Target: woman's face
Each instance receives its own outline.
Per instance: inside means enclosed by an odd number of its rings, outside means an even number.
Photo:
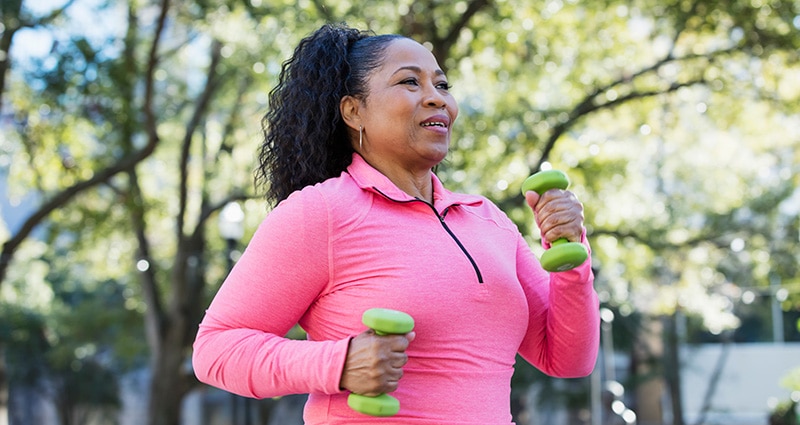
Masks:
[[[369,163],[391,164],[409,171],[428,170],[443,160],[447,153],[450,142],[452,126],[458,114],[458,105],[449,91],[447,79],[431,52],[415,41],[403,38],[392,41],[385,51],[385,59],[382,65],[371,74],[367,82],[368,94],[359,107],[360,124],[363,128],[363,147],[359,150]]]

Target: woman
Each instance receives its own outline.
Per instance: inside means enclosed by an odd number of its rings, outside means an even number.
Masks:
[[[589,260],[574,270],[550,274],[544,271],[515,226],[496,206],[483,197],[453,193],[445,189],[431,169],[445,158],[458,108],[445,76],[431,53],[416,41],[396,35],[375,36],[342,26],[326,25],[302,41],[283,69],[278,86],[272,92],[258,177],[268,185],[268,199],[279,203],[267,216],[206,312],[194,345],[193,363],[199,380],[244,396],[260,398],[297,393],[310,393],[303,416],[307,424],[510,424],[510,381],[517,352],[543,372],[560,377],[582,377],[593,371],[598,345],[598,307]],[[564,237],[587,245],[581,204],[567,191],[553,190],[541,195],[526,193],[545,241]],[[360,322],[362,313],[373,306],[405,311],[415,319],[415,330],[405,335],[377,336]],[[352,411],[345,402],[350,392],[368,395],[391,393],[401,401],[400,413],[390,418],[375,418]],[[301,342],[283,337],[298,322],[309,337]]]

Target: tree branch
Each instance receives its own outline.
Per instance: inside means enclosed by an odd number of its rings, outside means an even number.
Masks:
[[[583,116],[600,109],[616,106],[628,101],[674,91],[682,87],[703,83],[702,77],[691,81],[680,83],[672,83],[666,91],[655,91],[635,92],[606,103],[599,104],[595,101],[599,96],[620,85],[630,83],[637,78],[657,71],[664,66],[673,62],[684,62],[697,59],[705,59],[712,60],[719,56],[737,51],[736,46],[703,54],[691,54],[679,58],[673,57],[671,52],[657,62],[630,75],[622,76],[609,84],[599,87],[584,97],[582,101],[569,113],[569,117],[566,121],[555,126],[542,150],[542,154],[537,164],[531,168],[531,173],[539,170],[544,162],[548,160],[557,140]]]
[[[129,156],[94,174],[92,178],[77,183],[58,193],[43,204],[25,220],[20,229],[7,241],[3,245],[0,255],[0,286],[4,281],[7,275],[7,271],[14,254],[20,245],[45,218],[56,209],[61,207],[73,199],[76,195],[101,183],[106,182],[118,173],[130,170],[143,160],[152,154],[160,141],[156,129],[156,121],[152,106],[154,74],[158,60],[157,52],[160,39],[164,28],[170,0],[162,0],[161,9],[155,36],[150,51],[147,69],[145,87],[145,101],[143,106],[148,136],[148,142],[141,150]]]
[[[22,4],[21,0],[12,4],[16,7],[10,19],[4,16],[2,22],[4,29],[0,38],[0,110],[2,110],[3,99],[3,95],[5,91],[5,84],[7,73],[11,63],[10,52],[14,36],[18,30],[25,28],[33,28],[42,25],[48,24],[62,14],[73,4],[75,0],[69,0],[63,5],[42,18],[34,20],[28,21],[21,19],[20,15]]]
[[[324,18],[325,22],[334,22],[335,18],[329,7],[328,8],[323,0],[312,0],[315,6],[318,11]]]
[[[144,270],[140,270],[140,275],[143,297],[147,306],[147,310],[144,315],[146,326],[145,330],[148,341],[148,345],[153,352],[159,352],[165,326],[165,318],[157,284],[155,262],[150,251],[150,244],[146,234],[146,221],[144,217],[144,204],[135,168],[128,171],[130,192],[131,216],[132,227],[138,243],[138,256],[140,261],[146,261],[148,265]]]
[[[466,10],[448,29],[446,33],[443,37],[438,37],[435,30],[436,26],[431,23],[432,32],[435,38],[432,41],[434,45],[433,52],[444,71],[447,72],[446,63],[450,55],[450,51],[452,47],[457,41],[462,29],[468,26],[470,20],[479,12],[492,4],[492,0],[473,0],[469,2]]]
[[[195,103],[196,107],[190,120],[187,125],[182,144],[180,161],[179,206],[176,229],[178,241],[183,239],[187,205],[188,201],[188,176],[189,172],[188,168],[191,144],[194,135],[206,111],[213,94],[218,86],[217,70],[221,59],[221,50],[222,46],[219,41],[213,41],[211,48],[211,60],[206,77],[206,84],[203,91]]]
[[[466,10],[453,25],[450,27],[445,36],[437,40],[443,47],[449,51],[450,47],[456,42],[462,29],[466,27],[473,16],[477,14],[482,9],[491,5],[492,0],[472,0],[468,5]]]
[[[158,139],[157,126],[157,121],[153,109],[153,98],[155,75],[154,75],[159,62],[159,57],[158,53],[161,39],[166,24],[166,20],[169,9],[170,0],[162,0],[160,13],[158,18],[153,40],[149,51],[147,65],[145,73],[145,88],[143,109],[145,117],[145,128],[147,132],[149,144],[157,143]]]

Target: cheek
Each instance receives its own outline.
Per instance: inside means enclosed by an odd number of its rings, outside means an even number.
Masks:
[[[449,108],[452,121],[454,122],[456,119],[458,115],[459,111],[458,105],[457,105],[454,100],[453,103],[451,107]]]

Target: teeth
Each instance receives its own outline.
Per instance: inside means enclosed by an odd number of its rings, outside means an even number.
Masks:
[[[423,123],[422,126],[433,126],[446,127],[443,123],[439,122],[430,122],[428,123]]]

